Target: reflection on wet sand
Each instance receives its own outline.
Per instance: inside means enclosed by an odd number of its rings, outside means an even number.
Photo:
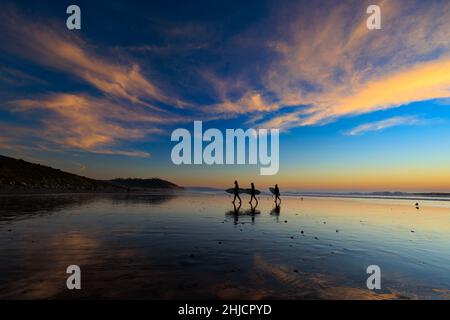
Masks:
[[[162,204],[176,198],[180,195],[176,193],[165,193],[163,194],[114,194],[109,196],[113,204],[128,205],[139,205],[143,204],[152,205],[157,205]]]
[[[98,196],[87,194],[83,194],[69,195],[66,194],[62,195],[49,195],[45,196],[39,195],[26,195],[8,196],[0,195],[0,221],[5,220],[25,219],[33,217],[35,215],[47,215],[62,210],[81,206],[97,200]]]
[[[9,272],[9,281],[5,284],[0,286],[2,295],[0,295],[2,299],[14,298],[27,299],[45,299],[57,297],[62,292],[67,291],[64,280],[67,276],[65,272],[67,267],[75,262],[77,265],[84,266],[89,263],[95,258],[95,252],[101,249],[101,245],[97,240],[90,238],[86,234],[78,233],[73,233],[69,234],[56,234],[49,238],[45,239],[45,245],[46,250],[38,250],[42,246],[38,244],[32,244],[25,246],[21,254],[17,258],[23,269],[18,272]]]
[[[336,279],[326,275],[317,273],[306,273],[296,269],[293,269],[285,265],[280,265],[272,264],[267,261],[260,255],[255,255],[254,262],[255,273],[259,274],[257,278],[262,284],[268,281],[270,278],[278,282],[278,285],[284,288],[283,299],[325,299],[329,300],[342,299],[396,299],[405,299],[410,298],[394,292],[386,293],[376,293],[372,290],[360,288],[355,288],[336,285]]]
[[[2,199],[0,226],[0,298],[39,299],[125,298],[140,299],[400,299],[426,298],[448,299],[450,283],[448,268],[450,263],[449,204],[423,202],[419,213],[415,206],[405,201],[339,199],[283,198],[283,223],[275,223],[281,215],[281,208],[269,200],[261,199],[258,208],[245,205],[230,208],[229,197],[210,195],[157,196],[153,195],[96,195],[92,196],[61,196],[21,198],[13,197]],[[383,273],[382,291],[370,291],[365,286],[367,277],[366,267],[371,264],[379,264]],[[68,291],[65,286],[67,265],[78,264],[82,271],[82,291]]]
[[[258,207],[256,206],[250,205],[250,209],[245,210],[241,210],[241,203],[240,203],[236,206],[235,202],[234,204],[233,202],[234,209],[226,212],[225,215],[232,218],[235,225],[239,223],[239,217],[250,217],[251,219],[251,223],[255,224],[254,223],[255,221],[255,217],[260,214],[261,214],[261,211],[256,209]]]
[[[270,210],[270,215],[275,216],[275,220],[278,224],[279,220],[279,217],[281,212],[281,208],[280,204],[275,204],[271,211]]]
[[[141,205],[139,204],[155,205],[162,204],[179,196],[173,192],[166,194],[137,194],[133,195],[129,194],[65,194],[43,195],[26,195],[8,196],[0,195],[0,221],[5,220],[25,219],[33,217],[35,215],[48,215],[60,211],[67,210],[83,206],[87,206],[91,203],[97,202],[101,200],[105,201],[109,201],[114,205]]]

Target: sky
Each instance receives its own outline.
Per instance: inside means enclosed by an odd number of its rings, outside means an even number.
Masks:
[[[260,188],[279,183],[281,190],[324,191],[387,191],[450,192],[450,1],[387,0],[383,1],[128,1],[3,1],[0,18],[0,154],[40,163],[92,178],[105,179],[120,177],[163,178],[184,186],[229,187],[236,178],[244,185],[253,181]],[[231,129],[280,128],[280,168],[277,175],[261,176],[257,165],[173,165],[170,156],[175,143],[170,140],[172,131],[177,128],[193,130],[193,120],[201,120],[205,128]],[[81,8],[82,30],[68,30],[66,8],[75,3]],[[366,9],[371,3],[381,7],[381,30],[368,30]]]

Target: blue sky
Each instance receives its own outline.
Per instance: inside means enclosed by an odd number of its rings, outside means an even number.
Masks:
[[[67,1],[5,1],[0,18],[0,153],[46,164],[72,172],[96,178],[131,177],[162,177],[183,185],[226,186],[237,176],[245,183],[252,181],[267,186],[277,182],[289,189],[328,191],[365,190],[450,191],[450,108],[450,4],[446,1],[379,1],[382,17],[382,30],[368,30],[366,25],[368,1],[181,1],[76,1],[82,12],[82,31],[69,31],[65,26]],[[170,159],[170,133],[177,127],[192,128],[194,120],[203,120],[206,127],[227,128],[280,128],[280,172],[275,176],[261,177],[256,166],[174,166]]]

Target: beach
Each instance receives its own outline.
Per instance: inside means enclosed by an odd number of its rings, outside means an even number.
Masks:
[[[259,196],[259,205],[253,212],[245,195],[239,212],[235,211],[229,194],[182,192],[178,194],[121,194],[25,195],[0,197],[0,299],[83,299],[87,298],[122,299],[404,299],[450,299],[450,201],[421,200],[419,210],[415,205],[416,201],[408,199],[370,199],[327,197],[284,197],[278,210],[269,195]],[[70,265],[80,265],[82,290],[66,289],[66,268]],[[381,290],[368,290],[366,268],[375,264],[381,268]]]

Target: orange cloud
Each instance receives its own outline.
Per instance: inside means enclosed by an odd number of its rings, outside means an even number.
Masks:
[[[370,112],[395,107],[417,101],[448,98],[450,94],[450,57],[446,53],[450,51],[450,3],[440,2],[431,2],[425,6],[419,1],[381,1],[382,30],[368,30],[366,26],[366,15],[364,3],[356,4],[345,3],[333,4],[333,10],[324,10],[319,6],[310,6],[306,11],[300,6],[290,8],[289,13],[284,12],[275,19],[270,20],[270,26],[273,37],[265,43],[275,56],[259,75],[264,89],[259,89],[261,100],[256,104],[248,104],[248,98],[254,91],[250,83],[246,83],[246,89],[242,91],[241,97],[236,99],[220,96],[223,101],[214,106],[226,114],[248,114],[259,122],[260,126],[288,128],[328,122],[339,117]],[[262,31],[259,25],[248,41],[252,41]],[[287,113],[272,114],[286,107],[295,108]],[[243,69],[243,73],[255,71]],[[264,101],[264,95],[272,98]]]
[[[445,58],[429,63],[419,64],[411,68],[387,76],[379,79],[372,80],[356,89],[354,94],[337,98],[335,104],[324,108],[305,121],[305,124],[315,123],[325,118],[334,117],[351,114],[365,113],[377,110],[389,108],[407,104],[411,102],[450,97],[450,58]]]
[[[304,111],[297,111],[270,119],[264,125],[269,127],[274,125],[289,128],[296,126],[312,125],[343,116],[367,113],[380,110],[396,107],[417,101],[422,101],[434,99],[444,99],[450,97],[450,58],[444,58],[427,63],[417,64],[416,66],[387,75],[378,79],[374,79],[353,89],[353,93],[346,94],[331,93],[322,95],[322,100]]]
[[[45,110],[44,117],[40,113],[37,126],[29,126],[11,125],[10,140],[26,146],[31,137],[41,148],[53,150],[67,148],[105,154],[118,154],[127,156],[148,157],[149,153],[137,150],[123,150],[119,147],[123,142],[147,139],[150,134],[162,134],[164,125],[187,120],[156,105],[161,103],[177,108],[191,106],[174,95],[168,96],[153,82],[144,75],[139,64],[132,62],[116,52],[114,59],[104,52],[100,55],[97,48],[70,32],[65,32],[60,26],[52,28],[50,23],[43,24],[31,21],[13,10],[6,10],[0,14],[0,48],[39,64],[74,76],[84,81],[100,91],[105,97],[95,98],[86,94],[74,94],[58,93],[12,101],[3,107],[12,106],[12,111],[29,114],[36,110]],[[11,69],[2,68],[9,71],[7,77],[1,77],[11,82],[11,75],[25,77]],[[4,139],[0,146],[4,149],[8,145]]]
[[[235,102],[228,100],[218,104],[210,106],[208,111],[213,113],[217,112],[227,114],[233,113],[234,114],[247,114],[253,112],[268,112],[277,109],[278,107],[276,104],[268,102],[265,100],[261,93],[257,92],[249,92],[241,98]]]
[[[41,64],[75,76],[85,81],[107,95],[134,103],[139,103],[156,110],[161,110],[153,102],[162,102],[175,107],[181,107],[188,104],[176,98],[169,97],[153,82],[148,79],[142,72],[140,66],[136,63],[120,63],[117,56],[115,60],[96,54],[94,48],[80,38],[71,34],[58,32],[54,30],[65,30],[59,27],[53,29],[44,24],[33,23],[16,13],[1,14],[0,25],[2,29],[1,42],[4,49]]]
[[[155,124],[165,124],[180,121],[179,117],[174,116],[150,115],[144,107],[140,112],[138,108],[130,109],[103,99],[94,98],[87,95],[61,94],[55,94],[39,99],[23,99],[10,102],[13,111],[30,113],[34,110],[43,110],[49,112],[41,117],[42,129],[39,136],[56,145],[92,152],[106,154],[119,154],[129,156],[136,156],[145,157],[150,155],[145,152],[112,148],[124,141],[142,139],[151,134],[162,134],[162,129],[156,128]]]

